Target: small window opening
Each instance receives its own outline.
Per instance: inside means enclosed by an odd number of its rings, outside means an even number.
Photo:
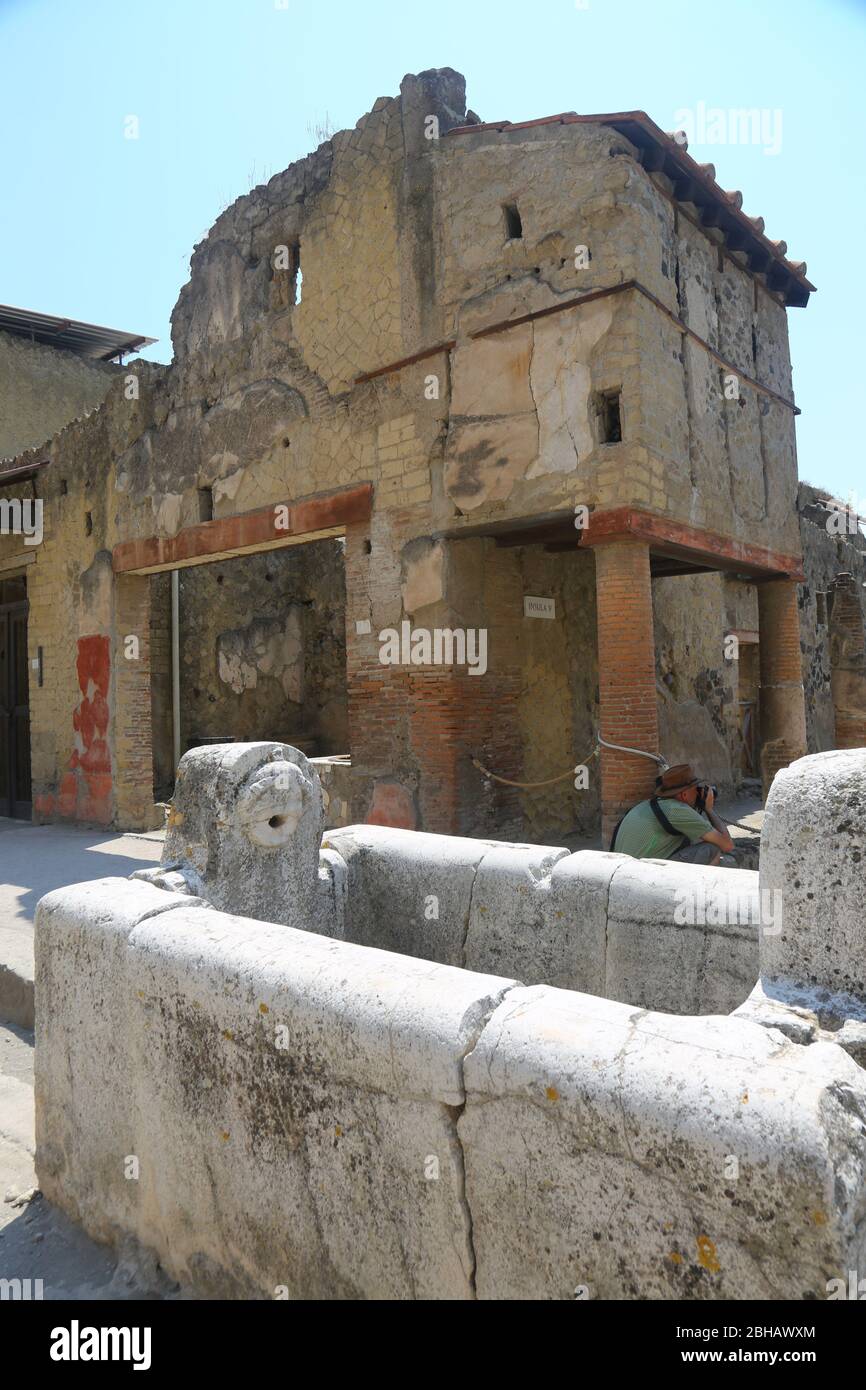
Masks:
[[[90,536],[93,531],[93,523],[92,512],[88,511],[85,515],[85,535]]]
[[[213,491],[212,487],[198,488],[198,509],[200,522],[208,522],[213,520],[214,512],[214,506]]]
[[[600,393],[597,399],[597,411],[599,435],[599,442],[605,444],[618,443],[622,441],[621,402],[620,390],[612,390]]]
[[[68,494],[68,483],[66,479],[60,479],[60,495],[64,496]]]
[[[826,627],[828,622],[828,613],[827,594],[819,591],[816,595],[817,619],[817,626]]]
[[[522,239],[523,233],[522,220],[518,208],[516,204],[506,204],[503,208],[507,240]]]

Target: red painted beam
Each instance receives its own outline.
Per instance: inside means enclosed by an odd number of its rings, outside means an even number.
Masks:
[[[282,503],[184,528],[174,537],[151,537],[119,543],[112,552],[112,566],[115,573],[144,572],[199,563],[235,552],[250,552],[264,547],[275,548],[281,544],[297,543],[300,538],[368,519],[372,510],[373,487],[370,482],[291,503]]]
[[[803,581],[802,557],[776,552],[766,547],[757,546],[661,516],[628,507],[590,513],[589,526],[581,532],[581,546],[592,546],[620,540],[628,536],[648,542],[653,553],[682,557],[699,562],[706,561],[715,569],[752,572],[758,577],[785,577]]]

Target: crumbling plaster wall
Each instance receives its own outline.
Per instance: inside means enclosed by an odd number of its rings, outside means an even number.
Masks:
[[[664,467],[665,511],[690,523],[786,554],[798,554],[799,544],[794,507],[797,477],[793,411],[738,379],[738,399],[725,397],[725,378],[729,375],[700,345],[687,338],[642,296],[636,304],[640,373],[639,414],[635,432],[650,459]],[[785,308],[730,256],[723,254],[704,231],[700,231],[643,175],[639,186],[650,218],[643,223],[644,251],[638,278],[676,315],[738,369],[789,400],[793,395]]]
[[[834,663],[846,660],[841,651],[834,652],[830,617],[834,587],[840,574],[851,574],[859,598],[864,629],[866,625],[866,537],[856,531],[849,531],[846,522],[840,524],[839,513],[830,506],[830,493],[802,482],[798,492],[798,508],[806,581],[799,590],[800,619],[809,749],[816,752],[837,747],[832,683]],[[866,673],[864,669],[861,691],[850,690],[849,701],[857,704],[866,719]]]
[[[632,176],[628,161],[609,154],[625,144],[603,128],[550,126],[514,133],[483,131],[453,137],[435,152],[438,250],[441,264],[442,335],[459,337],[452,361],[453,392],[445,458],[443,515],[469,514],[473,522],[491,517],[528,514],[554,506],[640,500],[635,491],[637,458],[631,444],[599,444],[592,406],[592,392],[622,386],[627,431],[636,405],[638,386],[635,328],[627,298],[611,298],[475,341],[467,340],[473,330],[544,308],[634,275],[637,251],[629,188]],[[523,238],[507,240],[503,204],[516,204],[522,220]],[[589,265],[575,266],[577,247],[589,248]]]
[[[71,420],[84,416],[100,404],[120,369],[112,364],[82,357],[70,351],[26,340],[0,331],[0,459],[13,457],[27,449],[41,445]]]
[[[189,568],[180,573],[181,735],[184,751],[190,738],[231,737],[242,743],[271,737],[319,755],[348,751],[345,650],[345,585],[342,541],[326,540],[299,547]]]
[[[645,298],[632,294],[609,298],[467,344],[464,336],[477,327],[551,306],[567,298],[635,278],[737,368],[789,399],[792,393],[785,309],[740,265],[686,219],[640,167],[628,141],[603,127],[550,125],[519,131],[481,131],[447,139],[436,157],[445,336],[458,335],[445,471],[445,494],[474,521],[537,510],[544,504],[639,505],[776,550],[796,552],[798,541],[792,506],[796,482],[793,412],[740,381],[738,401],[725,400],[722,368]],[[592,392],[622,387],[623,442],[602,445],[593,419]],[[523,238],[505,242],[503,204],[517,204],[523,221]],[[575,249],[588,246],[592,258],[587,268],[575,269]]]
[[[756,586],[717,573],[656,579],[652,585],[659,702],[660,748],[670,763],[690,762],[727,793],[735,789],[740,776],[742,742],[739,730],[738,704],[739,692],[738,659],[729,659],[725,652],[725,635],[736,630],[758,631]]]

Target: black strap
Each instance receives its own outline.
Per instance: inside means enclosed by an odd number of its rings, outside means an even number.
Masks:
[[[626,812],[617,823],[613,831],[608,852],[614,852],[616,839],[619,831],[628,812]]]
[[[681,835],[681,832],[677,831],[659,805],[659,798],[654,797],[649,800],[650,807],[656,818],[668,834],[674,837],[680,836],[682,841],[675,853],[679,852],[691,844],[689,838]],[[615,827],[610,841],[609,852],[614,852],[618,833],[628,813],[627,811],[620,819]]]
[[[667,816],[661,809],[658,797],[654,797],[649,800],[650,808],[658,821],[668,834],[674,837],[680,836],[682,842],[673,853],[677,853],[691,844],[689,837],[685,836],[673,826]]]

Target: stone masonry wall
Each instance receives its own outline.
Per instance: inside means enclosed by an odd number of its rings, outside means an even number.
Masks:
[[[190,738],[232,737],[241,742],[270,738],[294,743],[317,755],[348,752],[345,657],[345,583],[342,541],[334,540],[182,570],[180,578],[181,718],[182,747],[185,751]]]
[[[850,672],[844,697],[839,690],[839,705],[866,720],[866,665],[861,654],[866,623],[866,539],[856,526],[843,518],[827,492],[804,483],[799,487],[798,504],[806,578],[799,595],[807,719],[810,752],[852,745],[838,741],[833,682],[841,685],[842,672]],[[848,621],[840,626],[843,605],[836,606],[835,599],[846,586],[838,578],[846,574],[851,576],[848,602],[843,601]]]
[[[101,403],[120,368],[113,364],[84,358],[73,352],[25,340],[15,335],[0,332],[0,459],[11,458],[28,449],[44,444],[69,421],[85,415]]]

